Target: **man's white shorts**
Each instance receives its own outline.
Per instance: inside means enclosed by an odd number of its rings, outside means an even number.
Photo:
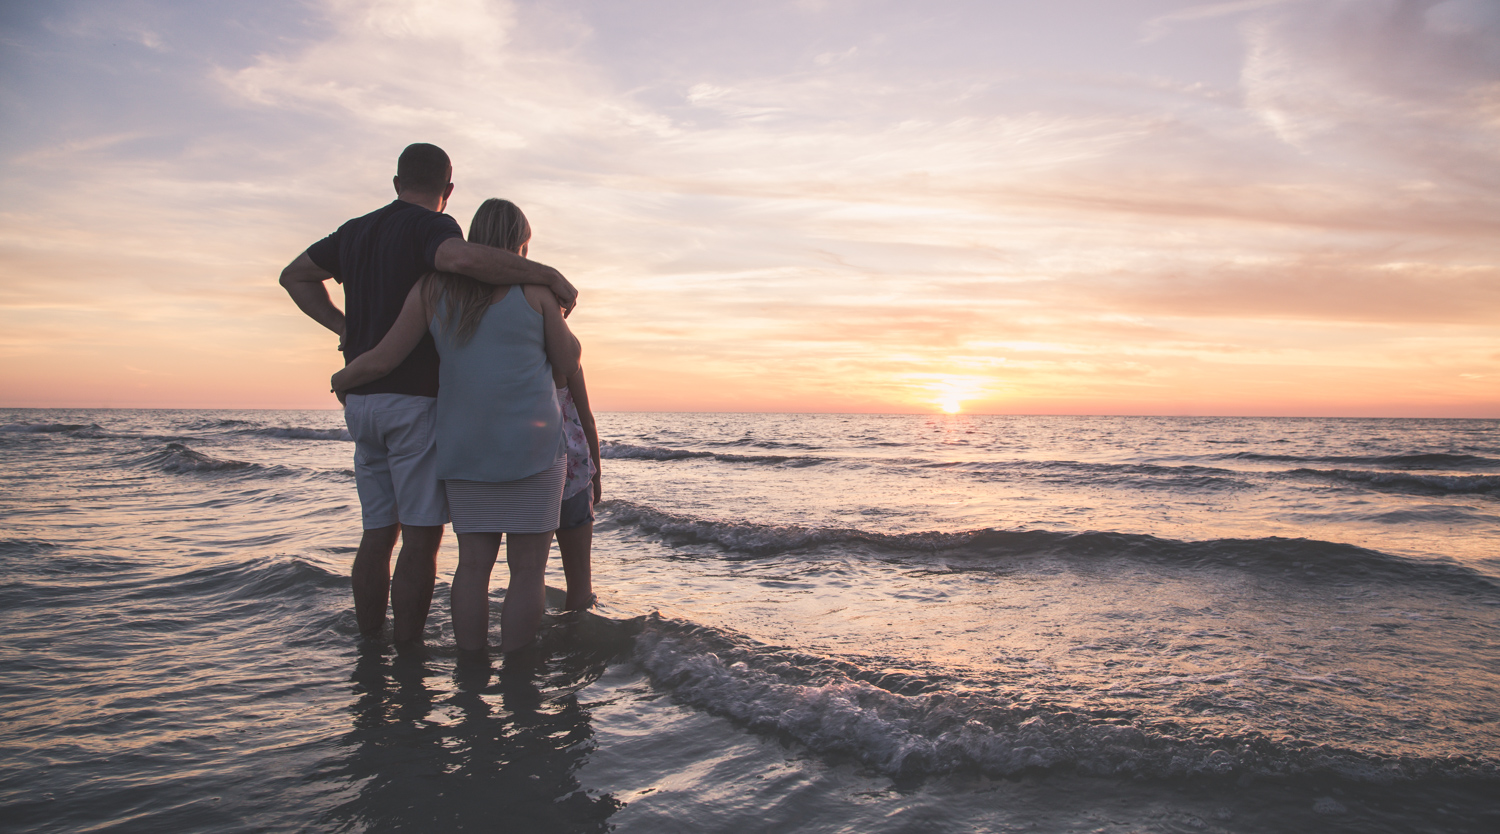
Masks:
[[[375,529],[392,525],[433,526],[446,524],[448,520],[446,497],[436,474],[435,425],[436,398],[385,393],[347,396],[345,407],[346,424],[355,444],[355,473],[364,529]]]

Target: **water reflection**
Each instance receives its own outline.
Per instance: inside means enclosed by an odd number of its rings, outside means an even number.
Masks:
[[[326,763],[319,775],[351,786],[353,794],[323,817],[338,830],[385,831],[488,827],[556,832],[604,832],[609,817],[623,805],[612,796],[591,794],[575,776],[595,746],[591,715],[574,693],[602,675],[609,662],[621,654],[638,625],[588,616],[548,629],[538,655],[527,665],[455,660],[422,653],[393,654],[384,646],[361,652],[352,672],[351,730],[339,742],[346,755]]]

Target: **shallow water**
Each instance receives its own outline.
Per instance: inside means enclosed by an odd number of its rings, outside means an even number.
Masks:
[[[1,640],[0,827],[15,830],[427,830],[445,826],[560,831],[1093,831],[1493,831],[1500,817],[1500,421],[601,414],[606,489],[595,541],[597,612],[549,621],[539,668],[499,670],[455,660],[443,583],[421,653],[356,640],[346,574],[359,527],[347,443],[338,412],[11,411],[0,412]],[[452,537],[440,555],[440,576],[452,575]]]

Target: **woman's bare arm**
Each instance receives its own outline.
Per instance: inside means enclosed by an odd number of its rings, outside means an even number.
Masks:
[[[408,295],[398,318],[378,345],[356,358],[331,378],[331,386],[335,392],[343,392],[379,379],[389,373],[409,355],[427,332],[430,319],[423,291],[427,278],[417,281]]]
[[[544,330],[544,349],[555,376],[568,378],[578,369],[581,347],[562,316],[560,305],[549,289],[536,285],[524,285],[522,289],[529,304],[543,316]]]
[[[596,425],[589,401],[581,364],[576,371],[568,378],[567,384],[581,425],[588,439],[595,470],[593,481],[593,496],[596,505],[602,498],[601,478],[601,462],[600,443]]]

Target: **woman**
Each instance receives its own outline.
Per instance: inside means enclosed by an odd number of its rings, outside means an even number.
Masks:
[[[544,609],[544,571],[553,532],[557,528],[566,460],[556,385],[577,371],[580,350],[551,291],[539,286],[491,286],[460,275],[432,272],[414,286],[397,321],[380,343],[333,376],[332,387],[339,392],[385,376],[431,331],[441,359],[437,408],[437,475],[444,481],[453,527],[459,543],[459,564],[452,583],[451,606],[456,643],[461,651],[481,651],[487,647],[489,579],[503,534],[509,534],[507,552],[510,580],[502,612],[502,653],[522,648],[533,641]],[[469,230],[469,241],[527,254],[531,227],[518,207],[508,201],[489,199],[477,210]]]

